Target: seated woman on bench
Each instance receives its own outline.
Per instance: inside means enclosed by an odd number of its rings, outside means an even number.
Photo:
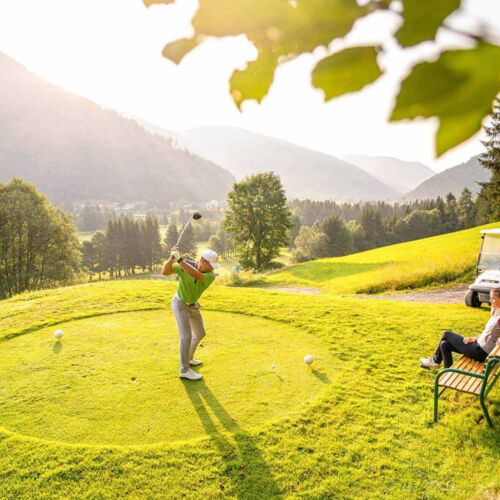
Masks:
[[[419,365],[423,368],[437,368],[444,360],[444,368],[450,368],[453,363],[452,352],[456,352],[464,355],[477,361],[484,362],[489,353],[494,349],[496,343],[500,343],[500,288],[493,288],[490,293],[492,309],[490,318],[481,334],[477,337],[471,337],[465,338],[457,334],[447,330],[443,335],[440,341],[434,356],[427,358],[422,358]]]

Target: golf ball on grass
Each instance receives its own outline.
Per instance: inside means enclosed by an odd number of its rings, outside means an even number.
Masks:
[[[58,340],[62,338],[63,336],[63,330],[56,330],[54,333],[54,337]]]
[[[309,365],[313,363],[313,356],[309,354],[304,357],[304,363],[309,364]]]

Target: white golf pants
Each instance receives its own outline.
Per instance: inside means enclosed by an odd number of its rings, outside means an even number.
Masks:
[[[189,361],[193,359],[196,350],[200,342],[206,334],[200,310],[200,305],[197,303],[191,306],[185,303],[175,294],[171,302],[171,307],[178,326],[180,341],[180,371],[184,373],[190,369]]]

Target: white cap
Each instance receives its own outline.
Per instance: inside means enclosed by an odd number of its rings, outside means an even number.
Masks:
[[[217,263],[219,257],[217,253],[213,250],[207,249],[201,255],[201,257],[208,261],[212,266],[214,269],[220,267],[220,264]]]

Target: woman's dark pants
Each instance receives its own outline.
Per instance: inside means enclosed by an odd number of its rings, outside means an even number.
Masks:
[[[462,336],[447,330],[443,335],[438,347],[433,357],[434,361],[439,364],[444,361],[444,367],[447,368],[451,367],[453,363],[452,352],[456,352],[464,355],[472,359],[483,362],[487,358],[487,353],[481,348],[477,342],[472,342],[465,344]]]

